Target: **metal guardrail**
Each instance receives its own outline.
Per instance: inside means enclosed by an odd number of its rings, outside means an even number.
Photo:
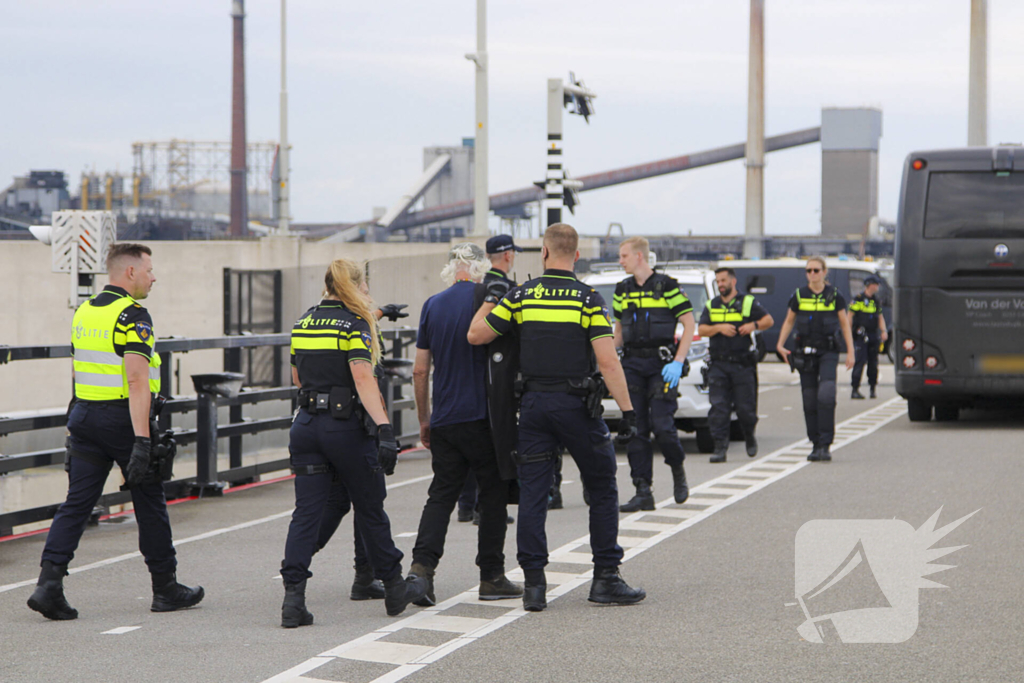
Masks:
[[[233,398],[216,398],[217,407],[230,406],[230,423],[216,426],[208,435],[201,435],[198,429],[173,429],[172,415],[198,411],[200,404],[200,397],[170,397],[172,353],[217,349],[238,349],[265,346],[289,346],[290,333],[202,338],[168,338],[157,341],[155,349],[162,357],[162,393],[169,398],[160,417],[160,430],[171,430],[178,445],[197,444],[197,476],[165,482],[165,493],[169,499],[193,495],[217,495],[227,485],[248,483],[256,480],[261,474],[286,469],[290,462],[286,459],[250,464],[243,463],[242,436],[290,428],[297,389],[291,386],[244,390]],[[409,443],[418,439],[418,427],[407,433],[402,429],[402,411],[414,407],[414,399],[403,396],[402,389],[411,379],[390,372],[382,380],[381,384],[388,411],[400,442]],[[64,427],[67,421],[66,409],[53,409],[26,416],[7,418],[0,416],[0,435]],[[47,450],[0,456],[0,476],[27,469],[63,464],[65,457],[64,447]],[[0,365],[8,362],[71,357],[71,345],[0,347]],[[14,527],[53,518],[59,503],[0,514],[0,536],[9,535]],[[287,415],[261,419],[243,419],[240,407],[267,401],[289,401],[291,406]],[[383,330],[384,339],[390,342],[389,357],[401,360],[414,342],[416,332],[412,329]],[[228,470],[218,471],[208,454],[216,454],[216,441],[220,438],[230,438]],[[120,491],[102,495],[94,516],[98,517],[105,509],[131,500],[130,491]],[[198,443],[204,439],[215,443]]]

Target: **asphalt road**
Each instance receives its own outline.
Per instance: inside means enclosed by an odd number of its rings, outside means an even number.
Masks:
[[[149,584],[131,515],[88,529],[72,568],[89,567],[65,579],[68,599],[82,614],[75,622],[49,622],[24,606],[32,586],[8,587],[36,577],[44,534],[0,543],[0,682],[52,681],[375,681],[698,681],[826,680],[831,681],[1024,681],[1024,593],[1019,414],[965,414],[959,423],[910,424],[888,383],[876,401],[851,401],[845,386],[840,393],[839,420],[849,420],[832,464],[805,463],[798,442],[804,437],[799,392],[779,364],[762,365],[761,457],[750,462],[737,442],[724,465],[711,465],[684,434],[689,480],[702,504],[666,505],[648,516],[623,516],[626,580],[649,591],[647,601],[632,607],[604,607],[587,603],[586,512],[574,466],[566,462],[565,509],[548,515],[549,546],[563,550],[551,568],[549,608],[541,614],[524,614],[518,601],[482,604],[475,601],[475,526],[453,522],[435,586],[441,605],[428,613],[412,607],[399,619],[387,618],[380,602],[350,602],[352,528],[347,519],[331,545],[315,558],[307,598],[316,625],[287,631],[278,627],[282,590],[278,572],[292,499],[291,483],[281,482],[171,507],[182,582],[203,584],[208,596],[199,608],[178,613],[151,614]],[[869,629],[868,637],[884,638],[898,621],[911,635],[901,642],[841,643],[839,619],[821,621],[824,644],[807,642],[795,583],[803,572],[804,589],[829,573],[811,575],[806,557],[847,558],[843,529],[861,529],[862,553],[841,564],[852,570],[818,595],[800,589],[811,616],[887,605],[891,628]],[[400,462],[387,503],[397,544],[408,556],[428,484],[429,460],[416,454]],[[916,588],[929,548],[966,546],[934,562],[956,567],[927,577],[948,588]],[[941,507],[937,528],[978,511],[941,540],[916,531]],[[889,520],[890,546],[861,522],[821,523],[813,520]],[[658,463],[654,490],[659,501],[671,496],[669,469]],[[798,541],[798,531],[807,522],[826,530],[813,542]],[[619,469],[620,498],[630,495],[627,465]],[[515,566],[514,526],[505,545],[509,569]]]

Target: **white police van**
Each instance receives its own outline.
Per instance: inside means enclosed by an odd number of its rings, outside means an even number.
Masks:
[[[688,375],[680,380],[678,403],[675,419],[677,428],[695,434],[699,451],[703,453],[714,452],[714,442],[708,426],[709,398],[702,371],[706,364],[709,341],[696,332],[687,357],[691,366]],[[695,321],[699,318],[707,302],[717,294],[713,270],[705,262],[672,262],[656,267],[657,271],[675,278],[692,304]],[[580,276],[581,281],[595,288],[604,298],[610,313],[616,285],[628,276],[620,265],[610,264],[591,264],[591,272]],[[621,413],[614,399],[606,398],[603,403],[605,420],[612,429],[616,429]],[[733,439],[743,439],[740,425],[734,420],[731,431]],[[677,341],[683,330],[682,325],[677,325]]]

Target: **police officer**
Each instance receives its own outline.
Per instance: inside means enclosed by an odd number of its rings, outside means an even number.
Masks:
[[[374,577],[363,540],[353,516],[354,558],[355,575],[350,593],[350,599],[356,601],[385,598],[385,591],[382,582]],[[347,490],[342,482],[336,478],[329,494],[321,520],[315,552],[322,550],[329,542],[344,516],[352,509],[351,500]],[[410,315],[402,310],[407,308],[407,304],[386,304],[375,311],[378,320],[386,318],[393,323]],[[380,385],[383,369],[379,364],[374,370]],[[360,290],[365,294],[369,294],[365,284]],[[380,341],[383,345],[383,335]]]
[[[194,606],[204,598],[204,589],[184,586],[176,582],[176,559],[162,482],[152,466],[151,403],[160,390],[160,357],[154,351],[155,338],[151,315],[137,301],[147,297],[155,281],[150,248],[139,244],[122,243],[111,246],[106,259],[109,285],[76,310],[72,325],[74,400],[68,416],[67,463],[69,482],[67,498],[55,514],[42,555],[42,568],[36,589],[27,602],[30,608],[53,620],[74,620],[79,614],[65,599],[62,583],[88,520],[104,488],[110,470],[115,463],[120,467],[130,491],[138,524],[139,546],[152,577],[153,599],[150,611],[165,612]]]
[[[402,554],[393,543],[389,519],[382,506],[386,492],[383,476],[393,474],[397,459],[397,445],[374,374],[381,352],[376,318],[371,312],[362,269],[354,261],[339,259],[331,263],[325,276],[325,295],[322,301],[304,314],[294,325],[292,335],[292,378],[299,390],[299,406],[290,431],[289,453],[295,478],[296,505],[289,529],[281,572],[286,593],[282,606],[282,627],[289,628],[313,624],[313,616],[305,607],[305,588],[323,514],[335,477],[345,486],[355,511],[355,520],[376,578],[384,583],[386,611],[390,617],[400,614],[408,604],[425,596],[426,584],[419,578],[402,579]]]
[[[768,330],[774,323],[773,319],[751,294],[741,295],[738,290],[735,272],[732,268],[722,267],[715,270],[716,285],[720,294],[708,303],[700,318],[698,329],[699,335],[709,338],[710,365],[708,379],[711,408],[708,416],[709,426],[715,442],[715,452],[709,461],[713,463],[725,462],[729,442],[730,422],[733,407],[744,431],[746,451],[749,457],[757,456],[758,446],[755,434],[757,420],[757,351],[754,332]]]
[[[870,398],[875,399],[878,373],[878,360],[880,345],[887,341],[888,335],[885,321],[881,311],[881,306],[876,296],[881,282],[874,276],[869,276],[864,281],[864,291],[850,303],[849,310],[852,315],[852,325],[855,350],[855,362],[851,378],[852,391],[851,399],[864,399],[859,390],[863,370],[866,362]]]
[[[854,363],[852,335],[844,297],[836,288],[827,282],[827,267],[823,257],[810,257],[806,265],[807,286],[798,288],[789,301],[787,315],[781,329],[777,345],[777,353],[799,371],[807,435],[812,445],[812,452],[807,456],[810,461],[831,461],[830,446],[834,438],[836,397],[836,374],[839,346],[837,338],[841,331],[846,347],[846,369],[851,369]],[[795,325],[797,331],[795,352],[791,352],[784,346]]]
[[[687,356],[695,330],[692,306],[674,278],[653,271],[648,262],[649,241],[642,237],[631,237],[620,243],[619,262],[630,276],[616,286],[613,303],[613,311],[616,321],[614,343],[622,350],[622,366],[627,380],[631,401],[637,410],[638,436],[628,447],[631,475],[637,494],[619,509],[623,512],[656,509],[652,488],[653,476],[653,449],[650,437],[651,430],[673,475],[673,492],[676,503],[684,503],[689,493],[683,463],[685,456],[675,424],[675,413],[678,407],[678,382],[689,370]],[[683,333],[677,345],[675,338],[677,321],[683,325]]]
[[[629,587],[617,571],[624,553],[617,542],[618,521],[615,453],[607,427],[599,415],[600,402],[604,395],[604,383],[623,411],[618,438],[628,442],[636,433],[636,419],[614,344],[604,300],[594,289],[577,281],[572,271],[578,257],[578,234],[571,226],[559,223],[549,226],[544,233],[542,252],[545,274],[511,290],[502,300],[492,294],[476,314],[467,336],[471,344],[482,345],[514,330],[518,333],[524,394],[521,398],[518,447],[520,492],[517,559],[525,574],[524,609],[539,612],[546,607],[546,580],[544,570],[549,558],[544,526],[555,465],[554,454],[564,447],[575,460],[590,497],[590,540],[595,566],[589,601],[607,604],[633,604],[647,597],[643,590]],[[595,379],[595,369],[600,369],[605,382]]]
[[[488,239],[485,246],[486,255],[492,265],[483,278],[483,285],[498,281],[509,289],[517,284],[509,275],[514,264],[516,254],[523,252],[522,248],[517,246],[511,235],[501,234]],[[495,370],[508,370],[504,366],[512,365],[512,377],[518,365],[517,343],[512,339],[499,339],[488,348],[489,385],[493,384]],[[478,485],[474,473],[470,469],[463,491],[458,500],[458,521],[479,524],[480,516],[477,506]],[[478,287],[477,308],[483,300],[484,287]],[[492,423],[492,435],[495,430],[493,410],[488,416]],[[489,403],[495,394],[489,386],[488,397]],[[510,515],[506,521],[511,524],[514,520]]]

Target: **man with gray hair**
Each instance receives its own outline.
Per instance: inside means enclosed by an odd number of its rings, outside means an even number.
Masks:
[[[473,293],[490,266],[481,247],[468,242],[454,245],[440,277],[448,288],[427,300],[421,312],[414,369],[414,387],[422,442],[431,452],[433,476],[419,526],[410,573],[427,579],[429,593],[416,605],[431,606],[436,603],[433,578],[441,556],[450,519],[469,472],[474,472],[479,488],[480,519],[476,562],[480,569],[479,599],[492,600],[521,597],[523,588],[505,578],[504,551],[509,486],[501,477],[487,416],[486,377],[487,361],[485,348],[469,346],[467,335],[475,310]],[[493,281],[488,287],[500,288],[499,297],[508,291],[508,284]],[[432,402],[429,391],[431,364],[434,364]]]

